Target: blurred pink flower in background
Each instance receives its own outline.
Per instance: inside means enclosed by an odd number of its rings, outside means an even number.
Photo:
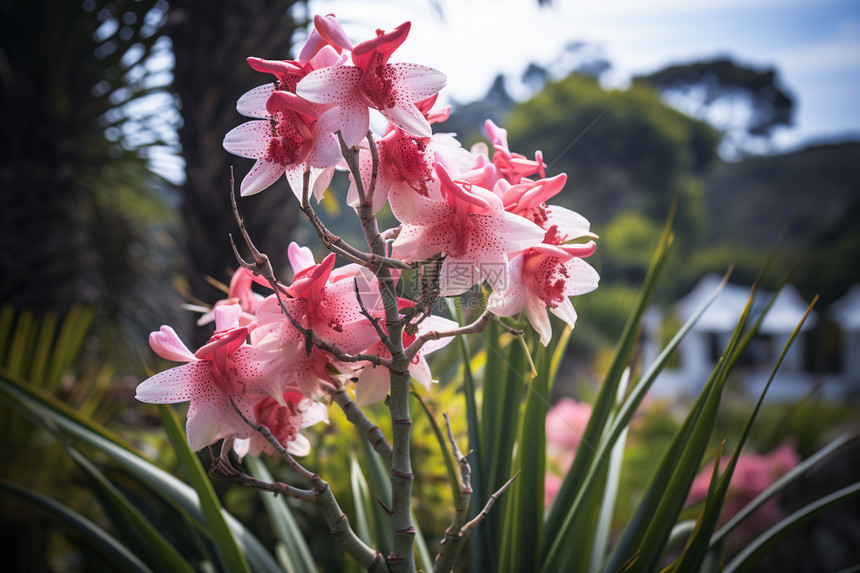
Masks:
[[[568,397],[564,397],[549,410],[546,419],[547,468],[545,479],[545,509],[550,506],[561,485],[562,477],[570,467],[581,441],[592,412],[591,406]]]
[[[779,478],[799,464],[800,457],[792,445],[784,442],[767,455],[741,453],[734,471],[720,519],[721,524],[729,520]],[[740,524],[733,534],[736,539],[749,539],[758,535],[780,520],[783,516],[779,503],[779,495],[772,497]],[[707,496],[713,468],[710,466],[703,469],[693,482],[687,502],[687,507],[704,500]],[[720,464],[722,472],[728,466],[728,458],[724,458]]]

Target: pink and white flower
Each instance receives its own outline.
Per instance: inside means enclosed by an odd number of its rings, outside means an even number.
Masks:
[[[310,330],[323,341],[336,347],[339,351],[351,354],[359,353],[371,344],[376,336],[375,328],[361,313],[355,294],[355,284],[341,272],[334,272],[335,255],[331,254],[318,264],[314,263],[310,250],[292,243],[289,250],[290,261],[295,271],[294,282],[284,289],[289,297],[270,296],[260,306],[256,315],[257,327],[251,335],[252,344],[258,349],[258,359],[266,363],[269,370],[277,372],[285,381],[284,389],[300,391],[310,398],[316,399],[322,396],[321,386],[338,386],[338,373],[344,373],[344,377],[351,376],[352,365],[338,362],[333,355],[308,342],[306,337],[283,312],[281,304],[300,327]]]
[[[225,137],[223,145],[226,150],[236,155],[258,160],[242,182],[240,192],[242,196],[252,195],[261,191],[273,184],[279,177],[285,174],[297,199],[302,200],[304,173],[310,170],[311,177],[310,188],[318,200],[330,182],[334,167],[340,160],[340,149],[334,135],[322,129],[318,120],[319,111],[293,93],[274,90],[265,102],[265,108],[246,108],[247,115],[264,119],[244,123],[230,131]]]
[[[255,312],[265,297],[252,290],[252,284],[256,282],[267,287],[270,286],[260,278],[244,267],[239,267],[234,273],[231,279],[227,298],[216,302],[212,310],[206,313],[198,319],[197,325],[202,326],[215,320],[214,308],[223,305],[239,304],[242,311],[238,326],[250,325],[253,321]]]
[[[267,375],[255,359],[255,350],[245,343],[251,326],[238,326],[242,311],[238,304],[215,307],[216,331],[207,343],[193,354],[181,341],[171,327],[165,326],[150,335],[150,346],[160,356],[166,359],[186,363],[148,378],[137,387],[136,398],[142,402],[164,404],[190,401],[186,426],[187,439],[192,450],[196,451],[223,438],[234,437],[250,437],[253,431],[234,410],[234,403],[248,420],[253,418],[253,405],[265,396],[281,397],[282,391],[274,378]]]
[[[599,274],[581,258],[592,255],[595,249],[594,241],[585,244],[551,245],[543,243],[529,248],[512,258],[510,262],[510,282],[507,290],[491,292],[488,302],[488,310],[498,316],[513,316],[525,309],[527,318],[539,335],[543,345],[548,345],[552,335],[551,325],[547,314],[548,310],[573,327],[577,316],[573,306],[568,297],[590,292],[598,286]]]
[[[254,416],[256,423],[267,427],[278,442],[282,444],[291,455],[304,456],[310,452],[310,443],[300,430],[327,419],[327,408],[325,404],[312,401],[299,392],[284,392],[282,404],[270,397],[265,397],[254,405]],[[246,455],[258,456],[262,453],[272,456],[278,455],[273,446],[260,433],[255,433],[250,438],[234,440],[233,447],[240,459]]]
[[[297,94],[309,101],[332,106],[320,116],[321,123],[333,132],[340,131],[345,143],[351,147],[356,146],[369,130],[369,108],[376,109],[394,125],[418,137],[430,137],[431,131],[430,124],[415,104],[439,92],[446,83],[445,75],[430,67],[408,63],[388,63],[392,53],[406,40],[411,24],[407,22],[387,33],[379,30],[376,38],[356,45],[351,53],[352,65],[336,65],[317,70],[304,77],[297,86]],[[319,31],[319,22],[314,19]]]
[[[361,406],[379,401],[385,398],[390,388],[390,371],[386,368],[368,363],[360,372],[355,382],[356,404]],[[452,337],[448,337],[435,340],[427,341],[413,358],[408,367],[409,374],[428,391],[435,381],[424,356],[445,346],[452,341]],[[459,327],[456,322],[440,317],[431,315],[426,318],[418,325],[417,334],[411,335],[403,332],[403,344],[406,349],[414,342],[417,337],[431,331],[442,332],[450,331]],[[367,349],[367,353],[378,355],[384,358],[391,358],[391,354],[381,341],[377,340],[371,347]],[[402,301],[401,307],[406,308],[412,304],[407,301]]]
[[[394,255],[408,261],[423,261],[443,252],[446,256],[440,271],[439,283],[441,296],[461,294],[473,285],[485,280],[497,291],[504,291],[509,283],[508,254],[520,251],[540,242],[546,234],[541,228],[524,218],[506,212],[500,199],[490,191],[468,183],[452,179],[445,167],[437,163],[435,169],[440,181],[444,201],[436,201],[413,193],[410,213],[401,215],[412,222],[403,226],[393,246]]]
[[[330,182],[334,167],[340,160],[340,148],[335,136],[330,132],[322,130],[317,120],[320,112],[325,108],[306,102],[294,94],[299,80],[312,71],[337,64],[340,58],[335,48],[324,43],[305,61],[283,61],[248,58],[249,65],[256,70],[274,75],[275,82],[257,87],[244,94],[237,102],[237,110],[243,115],[264,120],[248,122],[230,131],[224,139],[224,146],[227,151],[243,157],[257,159],[255,165],[242,181],[240,192],[243,196],[254,194],[268,187],[285,173],[295,195],[302,200],[304,172],[310,171],[310,188],[318,201]]]

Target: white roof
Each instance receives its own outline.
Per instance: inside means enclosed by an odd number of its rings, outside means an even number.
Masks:
[[[751,293],[751,288],[728,283],[694,326],[693,330],[708,332],[732,332],[748,301]],[[808,305],[793,286],[787,285],[782,288],[760,327],[760,332],[764,334],[788,334],[794,331],[802,318]],[[704,277],[691,292],[677,303],[676,307],[684,321],[693,316],[717,289],[722,279],[717,275],[711,274]],[[755,297],[751,319],[753,321],[759,317],[773,296],[772,292],[759,290]],[[812,312],[801,330],[807,330],[815,325],[815,316]]]
[[[860,330],[860,285],[854,285],[843,298],[831,305],[830,310],[830,314],[834,320],[842,326],[845,330],[854,331]]]

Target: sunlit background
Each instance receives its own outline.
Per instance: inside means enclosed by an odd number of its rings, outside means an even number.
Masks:
[[[760,287],[768,293],[788,282],[768,324],[746,358],[718,429],[732,436],[804,308],[818,294],[820,301],[778,380],[751,449],[762,455],[806,457],[839,432],[857,429],[860,386],[860,12],[857,0],[585,1],[492,0],[352,1],[35,0],[0,4],[0,270],[0,367],[27,380],[51,373],[43,388],[135,440],[146,451],[165,451],[152,411],[133,402],[135,384],[163,366],[146,347],[148,333],[169,322],[192,347],[210,335],[188,308],[218,301],[236,263],[227,236],[236,230],[229,208],[230,167],[240,181],[253,162],[228,155],[220,145],[225,133],[244,120],[234,109],[238,96],[270,79],[249,69],[244,58],[290,59],[306,37],[312,14],[335,12],[354,43],[411,20],[412,32],[393,58],[441,69],[449,79],[438,103],[452,106],[451,118],[436,131],[456,131],[465,147],[485,139],[485,118],[509,129],[510,148],[532,158],[541,149],[550,175],[566,171],[570,182],[558,201],[588,217],[600,239],[592,263],[601,273],[600,289],[573,300],[580,318],[552,399],[590,400],[630,309],[673,201],[677,201],[675,250],[642,334],[639,354],[647,363],[718,277],[732,267],[731,285],[669,365],[640,423],[626,479],[635,493],[682,406],[697,394],[718,356],[749,288],[767,266]],[[45,465],[5,463],[2,478],[68,496],[77,508],[94,505],[71,478],[57,488],[57,475],[74,475],[74,466],[18,415],[3,405],[0,428],[6,461],[44,451]],[[784,547],[760,570],[837,570],[860,563],[860,510],[854,505],[803,531],[805,542]],[[0,554],[15,555],[15,571],[84,571],[89,563],[38,514],[1,511]],[[286,246],[294,239],[321,252],[283,179],[272,190],[239,202],[253,238],[288,279]],[[337,178],[319,210],[327,222],[347,237],[357,232],[345,204],[345,178]],[[857,473],[860,455],[844,456],[784,502],[788,505]],[[443,526],[425,506],[418,511],[426,531]],[[62,348],[64,358],[46,367],[45,353]],[[455,356],[440,360],[450,371]]]

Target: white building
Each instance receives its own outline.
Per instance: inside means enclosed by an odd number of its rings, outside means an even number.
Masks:
[[[841,336],[840,363],[840,376],[845,377],[845,383],[852,387],[856,391],[860,391],[860,285],[854,285],[843,298],[831,305],[829,315],[831,319],[840,327]]]
[[[749,287],[727,284],[703,314],[679,346],[679,368],[665,369],[652,388],[652,394],[695,397],[707,381],[727,344],[750,297],[751,291]],[[758,397],[788,339],[800,323],[808,305],[793,286],[787,285],[779,293],[763,320],[758,333],[734,371],[742,381],[743,387],[751,396]],[[785,358],[768,393],[768,398],[789,400],[802,397],[811,390],[821,377],[804,370],[805,333],[816,325],[816,315],[811,313]],[[721,279],[716,275],[707,275],[690,293],[668,310],[683,324],[694,315],[718,289]],[[663,320],[658,311],[652,310],[645,322],[645,361],[653,360],[659,351],[659,328]],[[757,320],[773,297],[773,293],[758,290],[754,301],[750,324]],[[828,394],[841,392],[839,385],[824,384],[821,390]],[[860,328],[860,291],[858,290],[855,309]],[[855,346],[854,359],[860,368],[860,346]],[[859,327],[854,334],[860,338]]]

